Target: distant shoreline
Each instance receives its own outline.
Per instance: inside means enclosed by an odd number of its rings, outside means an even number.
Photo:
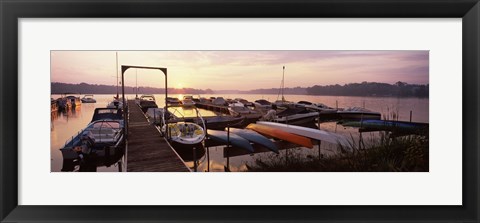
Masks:
[[[410,84],[399,82],[393,84],[370,82],[364,82],[360,83],[354,83],[342,85],[331,85],[323,86],[315,85],[311,87],[306,87],[284,88],[283,91],[285,95],[329,96],[364,97],[384,97],[407,98],[429,98],[429,85],[424,85]],[[94,94],[101,95],[116,94],[117,90],[117,86],[109,85],[99,85],[83,83],[77,84],[72,84],[53,82],[51,85],[51,94],[62,94],[66,93],[83,95],[86,94]],[[245,94],[268,95],[277,95],[281,90],[277,88],[265,89],[258,89],[246,91],[234,90],[221,90],[184,88],[180,89],[176,88],[168,88],[168,94],[208,95],[213,94],[219,95],[234,94],[242,95]],[[164,94],[165,88],[142,87],[138,87],[138,91],[135,87],[125,86],[125,94]]]

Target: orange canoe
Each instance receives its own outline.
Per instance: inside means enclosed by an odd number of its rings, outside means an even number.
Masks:
[[[309,148],[313,148],[312,141],[308,138],[280,130],[279,129],[263,125],[251,124],[250,124],[245,128],[253,130],[262,134],[266,135],[286,141],[299,145]]]

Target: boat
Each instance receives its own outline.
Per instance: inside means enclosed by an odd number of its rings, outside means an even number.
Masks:
[[[155,97],[152,95],[142,95],[139,100],[139,104],[138,104],[141,109],[145,114],[149,108],[158,108],[158,106],[156,103]]]
[[[351,108],[346,108],[342,110],[337,111],[337,113],[340,117],[341,119],[346,120],[380,120],[382,115],[378,112],[371,111],[367,109],[359,107],[349,107]]]
[[[314,103],[306,101],[299,101],[298,103],[297,101],[297,106],[306,108],[310,110],[317,111],[323,114],[324,113],[336,113],[338,109],[332,108],[322,103]]]
[[[261,145],[278,154],[279,154],[279,151],[277,147],[271,140],[256,132],[251,130],[247,129],[229,128],[229,131],[246,139],[251,142]],[[227,128],[226,131],[228,130]]]
[[[193,108],[196,112],[196,117],[175,116],[183,114],[177,113],[176,110],[172,113],[171,111],[166,112],[165,108],[149,108],[146,113],[150,123],[156,124],[159,128],[160,131],[165,138],[180,156],[186,161],[191,161],[200,158],[205,154],[205,150],[203,146],[203,142],[206,134],[205,130],[206,128],[201,115],[197,109]],[[199,124],[193,121],[195,120],[199,120]],[[195,158],[193,154],[195,150]]]
[[[84,103],[96,103],[96,101],[93,97],[93,95],[89,94],[91,95],[84,95],[84,97],[82,97],[81,102]]]
[[[244,125],[244,120],[246,120],[242,117],[222,116],[212,116],[210,117],[204,117],[205,124],[207,129],[219,130],[223,130],[226,127],[240,127]],[[199,122],[198,120],[197,123]]]
[[[248,151],[253,153],[254,151],[253,147],[252,146],[248,140],[237,135],[233,133],[227,133],[226,131],[212,130],[208,129],[207,131],[208,137],[209,139],[226,144],[227,145],[231,145]]]
[[[315,129],[311,128],[285,124],[279,123],[260,121],[256,123],[257,125],[266,126],[285,131],[294,134],[306,137],[313,139],[324,141],[335,144],[339,144],[347,147],[351,145],[344,136],[334,133],[323,130]]]
[[[248,100],[241,98],[235,98],[234,100],[241,103],[245,105],[245,106],[252,107],[254,106],[253,103],[248,101]]]
[[[265,113],[271,109],[272,109],[272,103],[269,102],[269,101],[262,99],[258,99],[260,100],[256,100],[253,104],[256,110],[258,110],[264,113]]]
[[[67,101],[68,100],[69,100],[71,104],[72,108],[80,107],[82,103],[81,99],[79,98],[81,97],[77,97],[73,95],[69,95],[65,97]]]
[[[283,73],[280,88],[279,87],[279,92],[277,96],[277,100],[273,103],[276,107],[293,107],[294,105],[294,103],[290,101],[287,101],[284,96],[285,80],[285,66],[283,66]],[[281,94],[281,99],[280,97]]]
[[[306,137],[290,133],[273,127],[262,125],[254,124],[250,124],[245,128],[253,130],[261,134],[265,135],[279,139],[308,148],[313,148],[312,140]]]
[[[409,122],[401,121],[379,120],[362,120],[360,121],[349,121],[341,123],[343,126],[356,127],[361,128],[360,131],[387,131],[403,133],[422,134],[427,134],[429,127],[429,123],[423,123]]]
[[[166,100],[166,104],[167,102],[168,106],[177,106],[182,104],[182,102],[177,98],[171,97],[167,97]]]
[[[203,127],[195,123],[191,122],[175,122],[173,123],[168,123],[168,128],[170,140],[169,141],[172,146],[179,155],[185,160],[193,160],[193,149],[199,149],[194,152],[198,153],[196,158],[201,158],[204,154],[204,150],[202,142],[205,138],[205,131]]]
[[[293,125],[303,125],[307,126],[313,123],[316,118],[317,118],[319,113],[317,112],[308,111],[307,109],[303,108],[293,108],[289,107],[284,110],[277,113],[277,111],[275,110],[271,110],[265,115],[261,118],[261,121],[270,121],[282,123],[285,123]]]
[[[222,97],[216,97],[216,98],[212,100],[212,104],[217,105],[224,106],[228,105],[228,104],[224,98]]]
[[[118,153],[123,153],[124,149],[124,134],[123,129],[124,125],[123,121],[123,117],[121,109],[96,108],[92,120],[85,129],[81,131],[69,141],[60,149],[64,160],[68,160],[83,159],[90,156],[101,157],[105,157],[114,156]]]
[[[56,99],[58,110],[60,110],[64,111],[70,109],[72,107],[71,102],[71,100],[66,99],[68,98],[63,97]]]
[[[110,108],[123,108],[123,100],[116,97],[114,97],[114,99],[105,107]]]
[[[58,104],[57,100],[56,100],[52,98],[51,99],[51,113],[57,112],[58,110]]]
[[[181,102],[182,106],[185,107],[190,107],[195,106],[195,102],[193,101],[193,97],[191,96],[184,96],[182,101]]]
[[[229,105],[228,110],[230,114],[231,115],[236,117],[255,118],[260,118],[262,115],[257,111],[251,109],[247,107],[242,103],[241,102],[237,102]]]

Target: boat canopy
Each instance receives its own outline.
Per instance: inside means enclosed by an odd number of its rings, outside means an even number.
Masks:
[[[91,122],[93,122],[99,120],[104,120],[108,119],[115,120],[122,120],[123,118],[121,109],[113,108],[96,108]]]

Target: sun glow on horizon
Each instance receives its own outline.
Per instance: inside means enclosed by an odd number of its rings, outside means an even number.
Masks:
[[[166,67],[168,71],[168,86],[181,89],[185,88],[223,90],[245,90],[279,88],[282,78],[282,69],[285,65],[285,87],[289,88],[298,87],[310,87],[314,85],[327,85],[369,82],[379,82],[393,84],[400,81],[412,84],[428,84],[429,77],[429,51],[423,51],[118,51],[118,67],[125,64],[143,66]],[[120,69],[116,70],[116,51],[51,51],[51,81],[56,82],[77,84],[81,83],[114,85],[116,74],[120,75]],[[157,88],[163,88],[165,84],[165,76],[160,70],[130,69],[125,72],[125,86],[145,86]]]

